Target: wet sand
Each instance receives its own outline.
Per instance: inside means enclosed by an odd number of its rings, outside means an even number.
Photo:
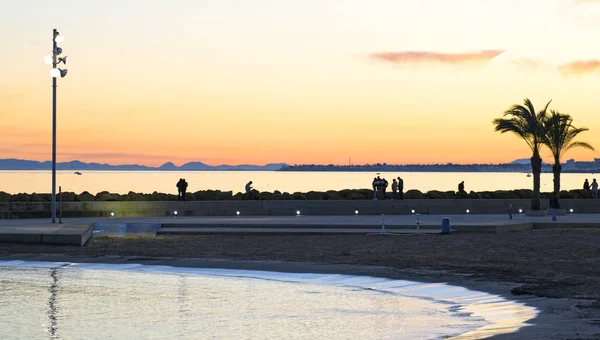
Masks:
[[[85,247],[0,244],[0,260],[12,259],[83,262],[161,264],[179,266],[268,270],[290,272],[319,272],[379,276],[425,282],[444,282],[501,295],[510,299],[521,301],[540,310],[538,317],[530,322],[533,326],[524,328],[518,333],[496,337],[504,339],[600,339],[600,229],[558,229],[502,234],[474,233],[458,233],[443,236],[438,235],[366,236],[360,235],[328,236],[240,236],[185,236],[106,238],[94,238]]]

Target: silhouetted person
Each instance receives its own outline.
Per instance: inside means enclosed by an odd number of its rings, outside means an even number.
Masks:
[[[246,193],[250,196],[251,199],[254,199],[259,200],[261,198],[251,190],[253,189],[251,186],[253,182],[251,181],[250,181],[246,184],[245,189]]]
[[[184,179],[182,179],[182,200],[185,201],[186,201],[186,195],[188,184],[186,180]]]
[[[397,177],[398,187],[398,198],[401,200],[403,200],[403,192],[404,186],[403,179],[401,177]]]
[[[397,194],[398,184],[396,179],[393,179],[392,186],[392,199],[396,199],[397,198]]]
[[[590,190],[590,185],[588,181],[588,179],[585,179],[583,186],[583,190],[591,191]]]
[[[379,182],[377,177],[375,177],[372,183],[373,191],[373,200],[377,200],[378,198],[378,194]]]
[[[398,178],[398,196],[400,200],[403,200],[403,190],[404,186],[403,179],[399,177]]]
[[[180,178],[176,185],[178,190],[178,194],[177,199],[180,200],[182,199],[183,185],[184,179],[182,178]]]
[[[593,178],[593,183],[592,181],[591,186],[592,198],[594,199],[598,199],[598,183],[595,178],[594,180]]]
[[[458,192],[461,197],[466,198],[467,194],[465,190],[464,189],[464,181],[462,181],[458,186]]]
[[[382,199],[386,200],[386,192],[387,188],[389,185],[388,181],[384,178],[382,180],[381,187],[382,195]]]
[[[556,210],[559,209],[560,209],[560,207],[557,195],[555,194],[550,198],[549,202],[549,206],[551,211],[552,219],[554,221],[556,221]]]

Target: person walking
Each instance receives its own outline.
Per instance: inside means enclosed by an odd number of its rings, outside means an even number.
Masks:
[[[403,179],[400,177],[398,177],[398,196],[400,200],[403,200],[403,190],[404,186]]]
[[[183,185],[183,178],[180,178],[176,185],[177,189],[178,189],[178,193],[177,200],[181,200],[182,199]]]
[[[396,179],[393,179],[392,186],[392,198],[394,201],[397,197],[397,195],[398,183]]]
[[[182,200],[185,201],[186,201],[186,195],[188,184],[186,180],[182,178],[181,192],[182,196]]]
[[[254,183],[251,181],[250,181],[246,184],[245,189],[246,193],[248,194],[251,199],[260,200],[260,198],[257,194],[252,191],[253,189],[251,185]]]
[[[555,194],[550,198],[549,203],[549,205],[551,212],[553,222],[557,220],[556,215],[556,210],[560,208],[560,207],[557,195]]]
[[[591,186],[592,198],[594,199],[598,199],[598,183],[595,178],[594,180],[593,178],[593,183],[592,181]]]

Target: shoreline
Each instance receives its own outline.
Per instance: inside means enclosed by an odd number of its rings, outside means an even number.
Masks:
[[[0,260],[11,261],[67,262],[93,264],[133,264],[167,266],[182,268],[204,268],[295,273],[336,274],[358,276],[365,276],[425,283],[443,283],[498,296],[506,301],[513,302],[534,308],[537,315],[532,319],[526,320],[518,331],[504,334],[498,334],[485,338],[501,340],[534,339],[558,340],[567,339],[597,339],[600,332],[600,326],[591,327],[587,318],[582,318],[573,310],[592,301],[578,299],[537,297],[532,295],[515,295],[510,292],[520,284],[490,279],[484,279],[471,274],[427,269],[419,269],[407,270],[369,265],[326,264],[284,261],[253,261],[217,259],[173,258],[166,257],[150,258],[142,256],[123,257],[119,256],[105,256],[89,257],[58,254],[15,254],[6,256],[0,256]],[[486,334],[485,327],[452,338],[461,339],[479,339],[481,334]],[[487,326],[503,328],[511,328],[513,324],[491,324]]]
[[[213,276],[258,278],[268,280],[275,279],[271,274],[276,273],[283,274],[282,282],[312,282],[315,278],[304,278],[295,274],[313,274],[342,275],[342,278],[335,278],[335,282],[341,279],[342,285],[346,286],[345,281],[353,282],[353,277],[359,277],[375,279],[371,284],[357,284],[364,289],[380,290],[409,298],[424,299],[437,303],[453,305],[447,311],[462,314],[468,314],[467,318],[484,319],[486,324],[458,335],[450,336],[451,339],[467,339],[482,338],[491,334],[502,335],[510,335],[518,328],[530,327],[529,322],[539,314],[538,310],[521,302],[479,289],[475,290],[447,282],[425,282],[406,279],[407,274],[402,272],[391,275],[390,268],[325,265],[306,263],[251,261],[240,261],[166,258],[146,259],[108,257],[86,258],[56,255],[31,258],[23,257],[10,260],[26,261],[25,266],[37,267],[42,262],[59,264],[66,263],[117,266],[104,269],[120,271],[138,270],[129,266],[135,264],[152,267],[141,271],[151,270],[153,266],[158,273],[180,273],[170,269],[164,270],[164,266],[183,269],[209,269],[209,273],[184,271],[184,273]],[[428,284],[445,284],[448,289],[427,288]],[[236,271],[233,273],[221,272],[211,273],[211,269]],[[314,282],[323,285],[336,284],[331,282]],[[402,286],[390,286],[394,281]],[[425,289],[426,293],[417,293],[421,289]],[[21,263],[9,264],[19,267]],[[495,306],[501,305],[501,311]],[[410,292],[417,287],[417,292]],[[378,279],[386,279],[383,283]],[[404,289],[408,289],[405,293],[401,293]],[[395,287],[400,288],[397,293]],[[119,268],[120,264],[126,267]]]
[[[555,230],[537,230],[503,234],[473,233],[458,233],[445,236],[428,235],[384,236],[345,236],[228,235],[132,237],[116,238],[94,237],[83,247],[12,244],[0,244],[0,260],[15,260],[114,263],[160,264],[189,267],[199,266],[238,269],[341,274],[382,277],[422,282],[438,283],[442,282],[492,294],[536,308],[541,313],[518,333],[499,336],[492,339],[516,339],[583,340],[600,338],[600,246],[600,229],[559,229]]]

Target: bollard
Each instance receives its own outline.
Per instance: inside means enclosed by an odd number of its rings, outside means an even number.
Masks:
[[[442,220],[441,230],[441,234],[450,234],[450,221],[448,217],[444,217]]]

